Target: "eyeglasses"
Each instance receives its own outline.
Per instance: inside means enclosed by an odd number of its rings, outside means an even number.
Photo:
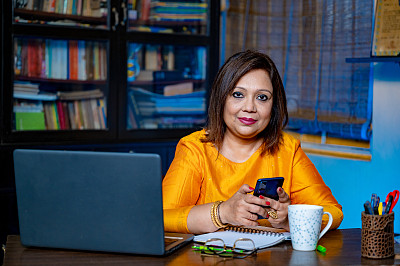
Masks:
[[[253,240],[246,238],[240,238],[236,240],[231,248],[227,248],[223,240],[219,238],[211,238],[206,241],[202,246],[197,247],[197,249],[200,249],[202,255],[206,256],[215,255],[226,258],[245,258],[251,255],[256,255],[257,251],[254,244]]]

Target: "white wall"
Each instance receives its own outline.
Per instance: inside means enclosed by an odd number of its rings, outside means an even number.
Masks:
[[[309,156],[343,208],[344,218],[340,228],[361,228],[361,212],[364,210],[363,205],[365,201],[370,199],[372,193],[377,193],[381,200],[385,200],[387,193],[396,189],[400,190],[400,67],[399,62],[373,63],[373,116],[372,120],[373,130],[371,145],[372,160],[368,162],[356,160],[335,158],[333,157],[313,155],[309,154]],[[395,223],[394,232],[400,233],[400,212],[400,202],[394,207],[395,217]]]

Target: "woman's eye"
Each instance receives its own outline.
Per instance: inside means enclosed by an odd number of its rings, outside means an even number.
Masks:
[[[261,100],[262,101],[267,101],[268,100],[268,96],[267,96],[263,94],[262,95],[258,95],[257,99]]]
[[[232,96],[235,98],[239,98],[243,97],[243,94],[239,92],[233,92]]]

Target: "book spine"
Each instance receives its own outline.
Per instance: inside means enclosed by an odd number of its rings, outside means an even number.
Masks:
[[[78,102],[79,107],[81,114],[82,124],[84,129],[90,129],[89,118],[88,120],[87,110],[85,106],[85,101],[83,100],[79,101]]]
[[[93,74],[94,80],[100,80],[100,57],[99,55],[100,51],[99,46],[99,42],[98,44],[97,42],[93,44],[93,62],[94,60],[93,67]]]
[[[78,42],[74,40],[70,40],[69,43],[69,70],[70,76],[69,74],[69,79],[74,80],[78,80]]]
[[[67,103],[69,119],[70,124],[70,128],[74,130],[79,129],[77,126],[76,121],[76,117],[74,108],[74,104],[73,102],[69,102]]]
[[[92,116],[94,127],[94,129],[101,129],[101,124],[99,118],[98,110],[97,105],[97,100],[95,99],[91,99],[90,102],[92,112]]]
[[[64,40],[60,41],[60,45],[61,43],[60,52],[61,60],[59,64],[60,66],[60,78],[63,79],[68,79],[70,74],[69,73],[69,51],[68,42],[67,40]]]
[[[53,102],[51,106],[51,113],[53,121],[54,127],[54,129],[58,130],[59,128],[60,130],[60,124],[58,118],[57,108],[55,103]]]
[[[86,54],[85,41],[78,41],[78,80],[85,80],[87,79],[86,68]]]
[[[67,130],[71,128],[69,115],[68,106],[67,102],[62,102],[62,106],[64,117],[64,125],[66,130]]]
[[[143,20],[148,20],[150,16],[150,12],[151,0],[142,0],[141,3],[141,8],[140,19]]]
[[[101,113],[105,126],[106,129],[107,127],[107,114],[106,103],[105,99],[100,99],[99,101],[100,103]]]
[[[77,3],[77,15],[82,15],[82,4],[83,0],[78,0]]]
[[[83,116],[80,108],[79,101],[75,100],[74,102],[75,116],[75,122],[78,129],[84,129],[83,120]]]
[[[50,0],[49,3],[48,12],[50,12],[54,13],[55,11],[56,0]]]
[[[102,110],[101,106],[100,101],[99,99],[96,99],[97,110],[98,118],[99,116],[100,125],[101,129],[106,129],[106,125],[102,114]]]
[[[65,124],[64,118],[65,120],[65,118],[63,109],[61,101],[56,101],[57,110],[58,118],[59,123],[60,127],[61,130],[65,130],[66,129]]]

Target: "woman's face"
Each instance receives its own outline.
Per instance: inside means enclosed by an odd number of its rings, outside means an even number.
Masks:
[[[231,94],[227,97],[224,109],[223,118],[227,128],[225,134],[229,134],[242,139],[249,139],[256,138],[258,134],[266,128],[270,120],[273,101],[273,87],[268,73],[264,70],[260,69],[256,69],[249,72],[239,80]]]

